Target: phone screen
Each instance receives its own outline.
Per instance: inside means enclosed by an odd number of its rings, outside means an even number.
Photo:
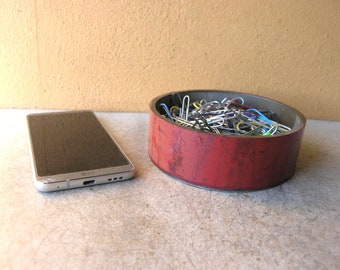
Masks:
[[[36,169],[37,176],[47,176],[99,169],[113,167],[122,166],[130,164],[125,156],[91,111],[81,111],[79,112],[67,112],[40,114],[33,114],[28,116],[28,121],[32,148]]]

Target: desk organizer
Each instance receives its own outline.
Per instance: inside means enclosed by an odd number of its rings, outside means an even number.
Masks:
[[[282,103],[270,99],[255,95],[230,91],[208,90],[190,90],[177,92],[182,98],[186,95],[190,96],[191,100],[221,100],[226,97],[235,98],[240,97],[244,99],[246,105],[271,111],[277,121],[291,128],[291,130],[283,134],[268,136],[243,136],[221,135],[194,129],[190,127],[185,127],[173,122],[162,115],[160,107],[161,102],[165,104],[170,108],[173,104],[172,93],[164,94],[153,99],[150,104],[150,117],[148,151],[151,161],[160,169],[168,174],[189,184],[219,190],[255,190],[269,188],[281,184],[294,174],[300,146],[306,122],[305,117],[295,109]]]

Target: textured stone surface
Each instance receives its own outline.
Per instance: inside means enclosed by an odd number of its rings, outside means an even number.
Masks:
[[[13,110],[0,110],[0,120],[2,128],[0,135],[0,269],[117,269],[121,268],[150,269],[337,269],[340,263],[340,220],[339,216],[340,202],[340,157],[339,140],[340,122],[308,121],[295,175],[287,182],[275,188],[254,192],[223,192],[211,191],[186,185],[166,175],[151,163],[147,155],[148,115],[132,113],[97,113],[98,117],[121,145],[136,166],[137,172],[135,179],[131,181],[45,194],[37,192],[33,184],[25,119],[27,111]]]

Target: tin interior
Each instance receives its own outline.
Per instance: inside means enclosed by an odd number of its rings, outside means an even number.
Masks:
[[[304,117],[300,112],[295,109],[280,102],[259,96],[255,95],[231,91],[209,90],[189,90],[187,91],[173,92],[179,94],[183,100],[184,95],[189,95],[191,102],[195,101],[199,101],[203,99],[210,101],[216,100],[220,101],[227,97],[228,98],[233,98],[242,97],[244,100],[244,105],[259,109],[265,110],[269,110],[272,114],[271,119],[277,122],[284,124],[292,129],[289,133],[299,130],[304,127],[306,121]],[[156,98],[150,103],[151,110],[155,113],[160,116],[159,105],[162,103],[166,104],[169,108],[174,105],[175,105],[172,97],[172,93],[161,96]]]

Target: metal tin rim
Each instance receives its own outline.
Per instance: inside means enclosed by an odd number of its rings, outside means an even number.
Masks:
[[[295,114],[299,121],[298,125],[296,127],[292,127],[291,131],[286,132],[283,134],[279,134],[271,137],[263,136],[232,136],[233,138],[242,139],[247,139],[251,138],[256,139],[266,139],[276,137],[288,136],[288,135],[299,131],[305,127],[306,123],[306,118],[301,112],[294,108],[290,106],[276,100],[261,96],[243,92],[240,92],[229,90],[201,89],[197,89],[193,90],[185,90],[168,92],[164,94],[158,96],[152,99],[149,104],[150,109],[156,116],[173,125],[176,127],[185,129],[189,130],[193,132],[198,132],[209,135],[213,136],[230,137],[230,135],[226,135],[206,132],[199,130],[193,129],[189,127],[185,127],[172,122],[168,119],[162,116],[162,114],[157,110],[156,105],[158,101],[174,93],[183,94],[187,94],[195,92],[196,93],[202,92],[229,93],[235,95],[240,95],[258,98],[285,107],[290,110]]]

